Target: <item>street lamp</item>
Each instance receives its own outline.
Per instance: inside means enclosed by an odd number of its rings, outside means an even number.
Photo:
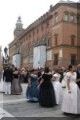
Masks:
[[[5,56],[3,56],[3,66],[6,65],[7,65],[9,64],[9,60],[8,49],[6,46],[4,49],[4,52]]]

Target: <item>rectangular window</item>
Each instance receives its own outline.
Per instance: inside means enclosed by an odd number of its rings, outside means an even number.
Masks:
[[[54,20],[56,24],[58,21],[58,14],[57,11],[54,15]]]
[[[58,54],[54,54],[54,65],[58,65]]]
[[[67,13],[65,13],[63,18],[65,22],[66,20],[66,23],[69,19],[69,14]]]
[[[80,15],[78,13],[77,16],[77,22],[80,23]]]
[[[76,54],[71,54],[71,64],[74,65],[76,64]]]
[[[41,31],[45,30],[44,29],[43,25],[41,25]]]
[[[48,29],[49,25],[49,21],[46,22],[46,26]]]
[[[58,44],[58,34],[55,34],[54,37],[55,43],[54,43],[56,47]]]
[[[74,23],[77,23],[77,15],[74,15]]]
[[[35,33],[34,29],[33,32],[33,38],[35,34]]]
[[[37,27],[37,35],[39,31],[39,30]]]
[[[72,15],[74,14],[70,15],[69,20],[70,22],[74,22],[74,15]]]
[[[72,35],[71,38],[71,45],[74,46],[75,44],[75,35]]]
[[[31,34],[29,34],[29,40],[31,38]]]
[[[53,40],[49,39],[47,45],[49,47],[53,46],[52,45],[52,41]]]

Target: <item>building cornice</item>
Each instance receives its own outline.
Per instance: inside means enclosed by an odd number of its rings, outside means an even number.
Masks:
[[[9,45],[9,47],[13,46],[17,41],[21,39],[24,35],[32,30],[42,23],[43,23],[47,20],[52,18],[52,14],[51,13],[61,6],[67,6],[72,7],[78,9],[80,9],[80,3],[73,3],[75,2],[71,3],[63,2],[65,3],[58,3],[50,8],[50,10],[44,14],[31,24],[27,27],[21,35],[18,36],[20,37],[18,37],[12,41]]]
[[[76,49],[80,48],[80,46],[76,46],[68,45],[60,45],[56,46],[53,46],[46,49],[49,50],[57,48],[71,48],[75,49],[76,47]]]
[[[80,9],[80,3],[76,2],[61,2],[63,3],[58,3],[54,6],[53,6],[51,10],[54,11],[56,11],[54,10],[61,6],[66,6],[71,7],[76,9]]]

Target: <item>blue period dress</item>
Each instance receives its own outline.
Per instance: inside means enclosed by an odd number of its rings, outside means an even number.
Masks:
[[[32,102],[38,102],[38,87],[37,89],[38,85],[38,79],[36,75],[31,74],[30,79],[29,77],[30,83],[31,84],[28,84],[27,92],[26,93],[27,99]]]

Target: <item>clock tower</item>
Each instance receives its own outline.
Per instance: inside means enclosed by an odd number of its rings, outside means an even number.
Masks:
[[[21,19],[21,17],[19,16],[17,21],[15,30],[14,31],[14,39],[15,39],[24,31],[23,26]]]

